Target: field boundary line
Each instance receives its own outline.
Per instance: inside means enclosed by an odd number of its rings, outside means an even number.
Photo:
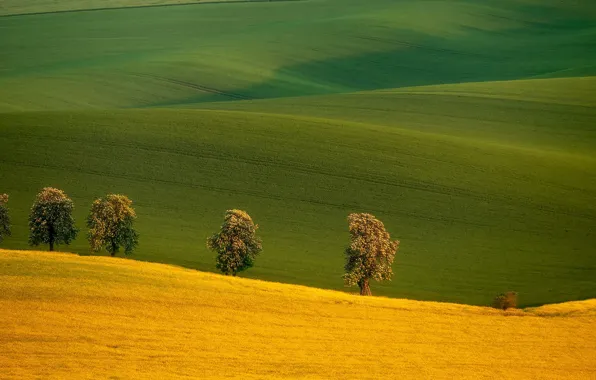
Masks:
[[[302,2],[308,0],[223,0],[221,1],[212,1],[192,2],[169,4],[156,4],[146,5],[124,6],[89,8],[62,10],[50,11],[32,12],[7,14],[0,14],[0,18],[4,18],[22,16],[44,15],[51,14],[73,13],[82,12],[88,12],[114,10],[148,8],[169,7],[179,6],[202,5],[230,4],[249,3],[265,3],[272,2],[270,3],[285,2]]]

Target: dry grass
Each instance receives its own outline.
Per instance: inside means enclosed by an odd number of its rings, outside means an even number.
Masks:
[[[69,254],[11,251],[0,251],[0,369],[6,378],[218,378],[472,378],[596,378],[596,300],[504,312],[482,307],[380,298],[365,298],[337,292],[202,273],[164,265],[101,257],[81,257]]]

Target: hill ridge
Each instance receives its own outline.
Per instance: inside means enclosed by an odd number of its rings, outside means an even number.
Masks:
[[[486,315],[506,315],[522,317],[566,317],[586,314],[596,316],[596,298],[540,305],[505,311],[496,310],[488,305],[484,306],[462,304],[451,302],[430,301],[379,296],[360,296],[355,288],[353,292],[348,292],[289,283],[236,276],[227,276],[219,273],[207,272],[172,264],[136,260],[132,257],[117,257],[86,255],[62,251],[9,250],[0,248],[0,263],[5,264],[13,259],[39,260],[46,262],[64,262],[76,264],[104,266],[108,268],[127,268],[136,270],[145,275],[151,272],[159,273],[166,272],[172,272],[169,278],[174,278],[175,274],[194,276],[201,279],[206,279],[228,283],[234,283],[252,288],[261,287],[268,290],[279,287],[289,291],[295,296],[300,297],[313,295],[324,296],[331,299],[335,298],[370,303],[376,306],[386,302],[385,308],[401,310],[409,310],[419,307],[430,310],[442,307],[453,310],[457,308],[462,312]]]

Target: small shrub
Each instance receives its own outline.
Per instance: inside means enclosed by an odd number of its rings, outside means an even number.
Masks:
[[[517,308],[517,299],[518,293],[511,291],[508,292],[499,294],[494,298],[493,303],[493,308],[499,309],[506,310],[510,308]]]

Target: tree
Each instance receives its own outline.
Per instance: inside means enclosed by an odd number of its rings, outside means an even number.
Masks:
[[[222,273],[235,276],[239,272],[247,269],[253,266],[257,255],[262,251],[262,246],[261,241],[256,235],[256,231],[259,226],[254,224],[252,218],[244,211],[235,209],[226,211],[225,219],[219,233],[212,235],[207,241],[207,247],[217,253],[216,266]]]
[[[352,213],[348,217],[351,244],[345,251],[346,259],[344,279],[347,286],[359,285],[361,295],[372,295],[369,283],[371,278],[378,281],[387,280],[391,280],[393,273],[391,267],[399,245],[399,241],[392,241],[388,232],[386,231],[383,223],[370,214],[364,213]]]
[[[9,196],[6,194],[0,194],[0,243],[2,242],[5,236],[11,236],[11,224],[9,215],[9,211],[6,205],[8,201]]]
[[[87,219],[88,235],[88,240],[94,252],[98,252],[104,247],[113,257],[123,246],[126,255],[131,253],[138,244],[138,235],[133,226],[136,215],[135,211],[132,206],[132,202],[127,196],[115,194],[110,194],[103,198],[99,198],[93,202],[90,213]]]
[[[30,212],[29,221],[30,236],[29,237],[29,244],[33,246],[37,246],[41,244],[49,244],[50,251],[54,251],[54,245],[63,243],[68,245],[77,237],[78,230],[75,226],[75,222],[72,214],[74,207],[72,200],[61,190],[49,187],[46,187],[38,194]]]
[[[511,291],[499,294],[494,298],[492,307],[499,309],[506,310],[510,308],[517,308],[518,293]]]

